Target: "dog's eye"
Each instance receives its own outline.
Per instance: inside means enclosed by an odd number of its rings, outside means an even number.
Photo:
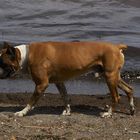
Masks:
[[[5,59],[2,59],[7,61],[5,62],[13,60],[16,58],[12,55],[8,54],[4,54],[3,57]]]
[[[16,57],[12,55],[8,55],[8,56],[10,60],[14,60],[15,58]]]

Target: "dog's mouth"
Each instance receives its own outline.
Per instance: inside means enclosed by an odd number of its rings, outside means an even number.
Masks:
[[[0,67],[0,79],[4,79],[8,78],[13,77],[14,74],[15,76],[16,70],[15,71],[14,67],[10,66],[6,66],[4,67]]]
[[[15,70],[14,66],[6,64],[4,62],[2,58],[0,58],[0,79],[4,79],[12,77],[16,72],[16,68]]]

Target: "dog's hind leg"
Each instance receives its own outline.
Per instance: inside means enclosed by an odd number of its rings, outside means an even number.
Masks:
[[[55,84],[57,88],[60,93],[64,103],[65,107],[64,111],[63,111],[62,115],[68,115],[66,116],[71,115],[70,101],[69,97],[68,96],[66,88],[64,84],[65,83],[57,83]]]
[[[135,109],[134,101],[133,96],[133,88],[126,83],[126,82],[121,79],[120,80],[118,86],[118,87],[126,93],[130,104],[130,111],[131,115],[134,115]]]
[[[120,101],[119,100],[118,94],[119,96],[117,89],[118,82],[119,78],[119,76],[118,72],[105,72],[106,81],[109,89],[110,91],[111,96],[112,98],[112,102],[109,108],[108,112],[104,112],[102,115],[102,117],[111,117],[113,112],[115,109],[116,104]]]
[[[47,78],[43,80],[41,80],[41,81],[36,83],[36,85],[34,93],[31,97],[29,102],[26,107],[22,110],[18,112],[15,113],[15,116],[19,116],[20,117],[24,116],[31,110],[32,110],[33,107],[42,95],[46,88],[47,88],[48,84],[48,79]]]

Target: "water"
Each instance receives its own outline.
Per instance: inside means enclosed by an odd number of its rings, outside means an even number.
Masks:
[[[0,0],[0,41],[7,40],[13,42],[26,42],[26,43],[34,41],[39,41],[56,40],[60,41],[81,40],[96,40],[100,39],[115,42],[122,42],[127,44],[131,46],[140,47],[140,4],[139,0],[126,0],[128,1],[120,0],[67,0],[23,0],[25,1],[17,0]]]
[[[15,43],[27,43],[35,41],[69,41],[78,40],[82,41],[101,40],[109,41],[117,43],[125,43],[130,46],[126,54],[126,62],[123,70],[140,72],[140,8],[140,0],[22,0],[0,0],[0,42],[7,41]],[[17,86],[14,86],[12,81],[8,80],[0,81],[0,91],[4,92],[29,90],[27,91],[33,90],[33,85],[27,80],[21,80],[15,81]],[[73,92],[86,93],[91,94],[93,89],[98,89],[100,86],[101,91],[104,91],[104,86],[94,83],[95,88],[89,85],[92,85],[90,81],[82,82],[84,81],[73,81],[67,83],[68,89],[71,93]],[[137,92],[138,94],[139,83],[133,82],[134,86],[136,86]],[[54,91],[55,88],[49,88]],[[87,89],[86,85],[88,85],[88,91]],[[76,88],[70,88],[75,86]],[[76,91],[71,90],[76,89]],[[8,87],[4,85],[8,85]],[[94,91],[97,93],[98,91]]]
[[[101,95],[109,93],[108,87],[107,86],[105,82],[98,80],[97,81],[93,80],[94,81],[88,80],[70,80],[65,83],[66,89],[67,87],[68,94],[83,94],[94,95],[101,94]],[[12,80],[0,80],[0,91],[6,93],[16,93],[21,92],[23,93],[34,92],[35,85],[34,85],[33,81],[26,79],[27,80],[19,79],[16,79]],[[134,96],[139,97],[140,97],[139,90],[140,82],[137,82],[133,83],[129,83],[134,89]],[[59,93],[55,85],[54,84],[50,84],[48,88],[46,89],[45,93]],[[125,95],[123,92],[119,91],[119,93],[121,93]]]
[[[106,89],[107,92],[107,89],[104,83],[100,82],[101,83],[97,83],[85,80],[71,80],[73,81],[69,81],[65,83],[68,93],[73,94],[78,94],[76,93],[85,94],[99,94],[101,91]],[[34,92],[35,85],[34,84],[31,80],[27,80],[17,79],[15,80],[0,80],[0,89],[5,92],[8,93],[12,93],[19,92],[19,91],[24,93],[25,92]],[[50,84],[46,91],[44,92],[53,93],[58,93],[58,91],[55,85],[54,84]]]

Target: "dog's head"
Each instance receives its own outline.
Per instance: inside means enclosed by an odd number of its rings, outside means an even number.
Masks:
[[[3,47],[0,51],[0,79],[7,78],[11,77],[15,72],[19,70],[20,66],[19,65],[19,54],[17,50],[6,42],[5,41]]]

